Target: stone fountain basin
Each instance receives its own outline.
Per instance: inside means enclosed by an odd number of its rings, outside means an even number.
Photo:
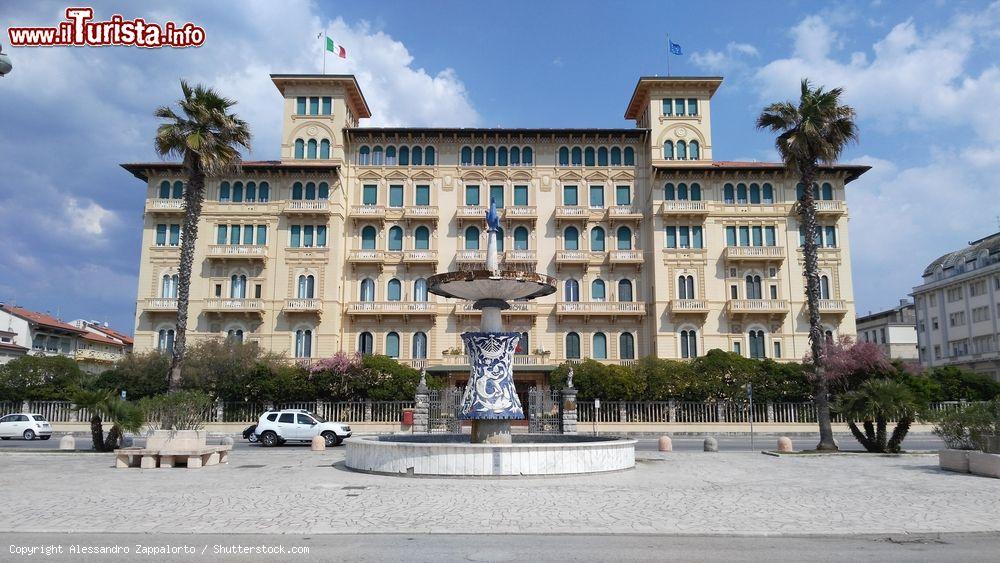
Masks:
[[[437,274],[428,278],[428,291],[441,296],[475,301],[481,299],[501,299],[505,300],[532,299],[555,292],[555,278],[538,273],[504,270],[493,272],[486,270],[470,270]]]
[[[345,465],[349,468],[359,471],[392,475],[468,477],[483,476],[533,476],[587,474],[632,469],[635,464],[635,440],[618,438],[570,435],[512,435],[512,444],[471,444],[467,434],[421,434],[417,435],[393,435],[351,438],[346,441]]]

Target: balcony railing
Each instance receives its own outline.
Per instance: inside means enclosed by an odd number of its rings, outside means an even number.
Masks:
[[[511,207],[507,207],[504,212],[504,217],[507,219],[515,219],[522,218],[526,219],[537,218],[537,210],[535,206],[513,206]]]
[[[286,202],[283,208],[284,213],[289,214],[328,214],[330,210],[329,202],[325,200],[291,200]]]
[[[819,311],[822,313],[837,313],[842,314],[847,312],[847,307],[846,300],[838,299],[819,299]]]
[[[671,312],[676,314],[691,313],[696,313],[700,314],[708,312],[708,304],[706,300],[702,299],[674,299],[670,301],[670,308]]]
[[[819,200],[815,202],[816,210],[817,214],[831,215],[837,215],[845,213],[846,210],[843,201],[835,200]]]
[[[586,316],[601,315],[610,315],[617,316],[621,315],[634,316],[641,316],[646,314],[646,307],[644,302],[636,302],[561,302],[557,303],[557,314],[562,315],[582,315]]]
[[[430,302],[392,301],[386,302],[364,301],[362,302],[351,302],[348,306],[348,314],[355,315],[432,315],[436,314],[436,303]]]
[[[513,264],[536,263],[537,261],[537,252],[533,250],[512,250],[505,253],[505,262]]]
[[[760,313],[767,314],[788,313],[788,301],[780,299],[735,299],[728,301],[728,308],[730,313],[747,314]]]
[[[783,260],[785,256],[784,248],[779,246],[727,246],[725,252],[726,259],[733,260]]]
[[[262,312],[264,307],[264,301],[260,299],[232,298],[210,298],[205,301],[204,310],[214,312]]]
[[[485,262],[486,258],[486,251],[482,250],[459,250],[456,254],[455,258],[457,263],[474,263]]]
[[[605,254],[604,252],[597,252],[574,250],[561,250],[556,252],[556,260],[557,264],[581,264],[598,263],[602,262]]]
[[[378,250],[353,250],[349,252],[348,261],[354,263],[382,263],[385,259],[385,252]]]
[[[104,350],[90,349],[83,348],[75,350],[74,356],[77,361],[90,361],[104,363],[113,363],[121,359],[124,355],[123,353]]]
[[[641,219],[643,215],[642,211],[639,209],[630,205],[616,205],[608,208],[608,217],[611,219]]]
[[[434,264],[438,263],[438,252],[435,250],[407,250],[409,251],[404,251],[402,259],[404,263],[411,263]]]
[[[642,250],[612,250],[610,253],[610,262],[613,264],[641,264],[644,259]]]
[[[183,199],[170,199],[157,198],[149,200],[146,211],[162,213],[179,213],[184,211]]]
[[[549,363],[546,356],[521,354],[514,354],[512,365],[517,366],[544,365]],[[465,354],[457,355],[444,355],[440,363],[444,365],[465,366],[469,365],[469,356]]]
[[[267,255],[267,245],[224,245],[215,244],[208,247],[207,256],[210,258],[230,258],[253,259],[266,259]]]
[[[589,218],[591,213],[589,207],[577,206],[557,206],[555,214],[556,219],[585,220]]]
[[[322,302],[320,299],[310,298],[295,298],[293,299],[286,299],[284,306],[284,311],[289,313],[298,312],[318,312],[322,310]]]
[[[384,219],[386,214],[386,207],[379,205],[355,205],[350,207],[349,216],[358,219],[364,219],[368,218],[373,219]]]
[[[510,308],[500,312],[504,315],[518,316],[519,315],[533,315],[537,314],[538,308],[537,304],[532,302],[509,302]],[[474,304],[470,302],[456,305],[454,312],[457,315],[478,315],[482,312],[474,308]]]
[[[176,311],[178,306],[178,302],[176,298],[146,298],[143,309],[149,311]]]
[[[458,206],[456,213],[456,217],[460,219],[470,219],[485,220],[485,216],[488,210],[488,208],[484,206],[474,206],[467,205],[463,206]]]
[[[439,210],[437,206],[408,206],[404,208],[404,218],[409,219],[430,219],[437,220],[439,215]]]
[[[663,215],[703,215],[709,213],[707,202],[701,201],[664,201],[659,212]]]

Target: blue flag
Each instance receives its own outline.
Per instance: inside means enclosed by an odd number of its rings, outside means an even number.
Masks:
[[[671,54],[678,55],[682,55],[682,49],[680,45],[668,40],[669,44],[669,50]]]

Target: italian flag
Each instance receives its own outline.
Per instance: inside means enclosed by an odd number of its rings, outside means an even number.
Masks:
[[[326,36],[326,50],[333,53],[341,58],[346,59],[346,49],[342,46],[336,43],[330,38]]]

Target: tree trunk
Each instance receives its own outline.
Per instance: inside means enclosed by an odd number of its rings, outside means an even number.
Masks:
[[[887,433],[886,435],[887,422],[886,418],[881,416],[876,416],[876,439],[877,451],[883,454],[886,450],[886,443]]]
[[[817,418],[820,434],[820,442],[815,449],[823,451],[835,451],[839,448],[834,443],[830,410],[829,387],[825,372],[823,353],[824,340],[819,310],[820,284],[818,262],[818,247],[816,243],[817,225],[814,191],[812,186],[816,173],[814,163],[800,164],[801,180],[803,187],[803,194],[799,202],[799,219],[805,236],[803,245],[805,285],[810,328],[809,339],[814,371],[814,399],[817,409]]]
[[[99,452],[104,451],[104,441],[102,421],[101,417],[93,415],[90,420],[92,439],[92,447],[94,450]]]
[[[886,451],[892,453],[896,453],[900,452],[902,443],[905,438],[912,423],[913,419],[909,417],[902,417],[897,423],[890,437],[886,447]]]
[[[871,445],[872,446],[870,433],[867,435],[860,430],[854,421],[849,421],[848,425],[856,440],[868,451],[872,451]]]
[[[120,427],[115,423],[110,430],[104,444],[104,451],[112,451],[118,448],[122,436]]]
[[[185,211],[181,234],[180,260],[178,273],[177,302],[177,322],[168,378],[168,391],[176,391],[180,389],[182,367],[186,346],[186,335],[191,279],[198,228],[204,197],[205,176],[201,169],[200,162],[197,156],[190,154],[184,158],[188,176],[188,182],[184,192]]]

